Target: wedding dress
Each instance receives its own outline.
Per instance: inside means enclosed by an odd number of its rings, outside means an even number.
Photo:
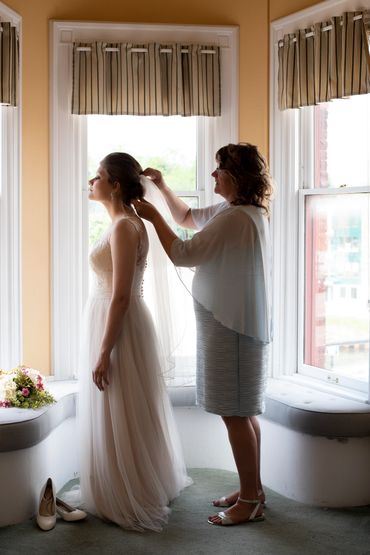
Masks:
[[[108,377],[109,384],[102,393],[92,382],[92,371],[97,361],[112,292],[112,260],[109,240],[111,231],[111,226],[95,245],[89,255],[95,281],[85,309],[85,324],[83,332],[80,371],[80,433],[81,495],[84,507],[89,511],[124,528],[140,531],[149,530],[159,531],[167,521],[169,510],[168,505],[191,480],[187,476],[180,443],[170,403],[163,379],[163,363],[151,315],[143,299],[143,278],[148,251],[148,235],[142,222],[136,215],[128,217],[139,236],[137,262],[129,307],[123,317],[121,332],[111,354],[111,365]]]

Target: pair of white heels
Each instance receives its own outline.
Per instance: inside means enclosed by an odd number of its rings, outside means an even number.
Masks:
[[[66,503],[56,496],[54,484],[51,478],[48,478],[40,493],[40,498],[39,507],[36,520],[38,525],[42,530],[47,531],[53,529],[56,524],[56,520],[57,512],[65,521],[76,521],[85,519],[87,515],[84,511],[74,508]]]

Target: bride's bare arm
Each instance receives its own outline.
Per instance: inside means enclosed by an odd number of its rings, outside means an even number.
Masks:
[[[108,374],[110,359],[110,355],[121,329],[123,317],[129,305],[134,274],[136,266],[138,241],[138,234],[132,223],[125,219],[122,219],[117,222],[112,231],[110,242],[113,268],[112,285],[112,298],[108,309],[104,332],[101,345],[99,357],[93,372],[93,380],[99,390],[104,390],[105,385],[109,385]]]
[[[179,198],[176,195],[166,184],[160,171],[152,168],[146,168],[143,173],[145,175],[151,179],[161,192],[170,210],[172,216],[176,223],[185,228],[197,229],[192,217],[191,210],[187,204]]]

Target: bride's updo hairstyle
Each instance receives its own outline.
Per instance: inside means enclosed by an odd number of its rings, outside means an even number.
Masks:
[[[130,205],[133,200],[143,198],[144,194],[143,186],[140,181],[140,176],[142,172],[142,169],[139,163],[129,154],[120,152],[115,152],[107,155],[101,162],[101,164],[107,172],[111,183],[118,182],[120,186],[122,201],[125,205]]]
[[[219,165],[219,170],[226,170],[233,179],[237,190],[237,199],[231,203],[237,205],[253,205],[264,209],[265,213],[269,215],[271,198],[273,191],[273,184],[266,160],[258,150],[257,146],[247,143],[241,143],[237,144],[229,144],[219,149],[216,155],[216,159]]]

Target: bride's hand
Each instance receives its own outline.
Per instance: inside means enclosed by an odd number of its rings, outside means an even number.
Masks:
[[[157,209],[150,203],[144,199],[138,200],[140,199],[133,200],[133,204],[138,215],[142,218],[151,222],[153,221],[155,217],[158,213]]]
[[[150,167],[147,167],[143,172],[144,175],[152,180],[155,185],[161,190],[166,186],[166,184],[160,171]]]
[[[100,391],[104,391],[105,386],[109,385],[108,377],[108,373],[110,365],[110,357],[100,357],[98,361],[92,374],[93,381]]]

